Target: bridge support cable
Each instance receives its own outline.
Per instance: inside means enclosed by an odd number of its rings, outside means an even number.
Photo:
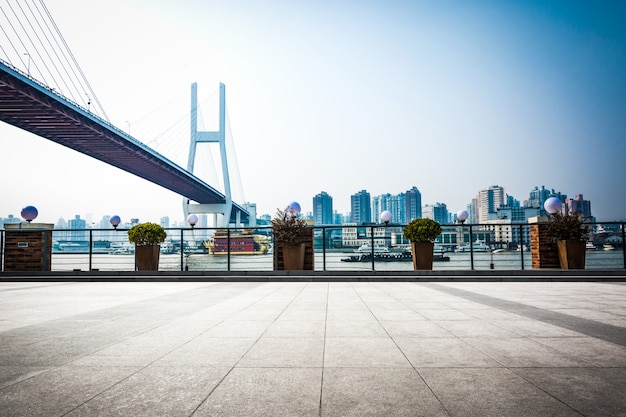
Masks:
[[[0,27],[4,36],[0,48],[1,55],[0,59],[22,72],[31,78],[45,85],[51,90],[108,122],[108,117],[91,86],[46,6],[42,0],[36,0],[25,2],[14,0],[0,0]]]

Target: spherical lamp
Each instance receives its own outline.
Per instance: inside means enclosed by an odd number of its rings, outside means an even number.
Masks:
[[[457,219],[462,223],[464,223],[467,219],[469,216],[469,214],[467,210],[459,210],[457,213]]]
[[[38,216],[38,210],[33,206],[25,206],[21,211],[21,217],[25,220],[30,223],[33,220]]]
[[[556,214],[556,213],[561,211],[563,204],[559,198],[555,197],[551,197],[545,200],[544,207],[547,212],[551,214]]]
[[[116,215],[115,215],[110,218],[110,222],[112,226],[116,229],[118,229],[117,228],[121,222],[121,220],[120,216]]]
[[[195,214],[190,214],[187,218],[187,222],[189,223],[192,228],[197,224],[198,220],[198,216]]]
[[[392,218],[392,214],[390,211],[384,210],[380,215],[381,220],[387,225],[391,220]]]
[[[296,217],[300,214],[301,210],[301,206],[298,202],[292,201],[287,207],[287,213],[292,217]]]

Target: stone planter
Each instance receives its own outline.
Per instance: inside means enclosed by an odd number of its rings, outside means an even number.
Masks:
[[[434,243],[430,242],[411,242],[412,250],[412,255],[414,270],[432,270],[433,266],[434,250]]]
[[[562,270],[575,269],[585,269],[586,249],[586,241],[570,240],[558,240],[557,244],[560,266]]]
[[[160,245],[135,245],[135,266],[137,271],[143,271],[141,270],[152,271],[157,271],[159,264],[160,249]]]

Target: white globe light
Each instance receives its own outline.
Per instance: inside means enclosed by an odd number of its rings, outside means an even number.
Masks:
[[[464,222],[469,216],[469,212],[468,214],[467,210],[461,210],[457,212],[457,217],[459,221]]]
[[[187,218],[187,222],[193,227],[197,224],[198,220],[198,216],[195,214],[190,214]]]
[[[559,198],[555,197],[551,197],[545,200],[544,207],[547,212],[551,214],[554,214],[561,211],[563,204]]]
[[[388,223],[392,218],[392,214],[391,212],[386,210],[387,211],[383,211],[380,215],[381,220],[385,223]]]
[[[110,220],[111,225],[115,228],[121,223],[121,219],[120,216],[116,215],[115,215],[111,217]]]
[[[33,206],[25,206],[21,211],[21,217],[28,222],[30,222],[35,219],[38,215],[38,210]]]
[[[287,213],[289,213],[292,217],[296,217],[299,215],[301,211],[301,207],[299,203],[294,201],[287,206]]]

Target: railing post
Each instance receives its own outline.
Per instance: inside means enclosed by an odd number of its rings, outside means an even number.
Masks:
[[[371,247],[372,267],[372,271],[376,270],[375,269],[375,259],[374,240],[374,225],[370,226],[371,238]]]
[[[469,224],[470,252],[470,264],[471,270],[474,270],[474,265],[473,246],[473,237],[472,226],[473,225]]]
[[[519,225],[520,241],[520,248],[521,266],[521,270],[524,270],[524,249],[523,230],[523,225],[521,224]]]
[[[180,259],[181,271],[184,271],[184,230],[182,227],[180,230]]]
[[[4,230],[0,230],[0,271],[3,271],[4,263]]]
[[[93,248],[93,230],[89,228],[89,271],[92,271],[92,266]]]
[[[626,269],[626,245],[625,243],[626,233],[625,229],[626,223],[622,222],[621,224],[622,246],[623,255],[624,269]]]
[[[230,227],[228,227],[227,230],[227,270],[230,271],[231,269],[231,240]]]
[[[323,271],[326,271],[326,228],[324,227],[322,227],[322,236],[323,256]]]

